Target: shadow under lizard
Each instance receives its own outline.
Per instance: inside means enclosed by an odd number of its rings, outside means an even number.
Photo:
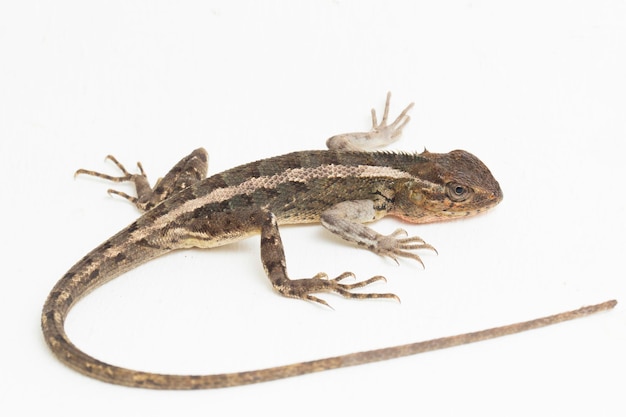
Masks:
[[[476,215],[498,204],[502,198],[502,191],[487,167],[475,156],[459,149],[445,154],[380,152],[374,150],[396,141],[409,119],[410,103],[392,123],[387,124],[390,98],[388,94],[381,123],[372,109],[372,131],[337,135],[327,140],[328,150],[295,152],[246,164],[207,178],[207,152],[199,148],[183,159],[151,189],[140,163],[140,174],[130,174],[114,157],[108,156],[124,174],[118,177],[80,169],[76,174],[86,174],[117,182],[130,181],[136,186],[137,198],[115,190],[108,190],[129,200],[145,213],[137,220],[86,255],[63,276],[49,294],[42,311],[42,329],[46,343],[61,362],[84,374],[113,384],[158,389],[194,389],[227,387],[279,379],[319,371],[384,360],[487,339],[547,325],[612,308],[616,304],[614,300],[568,312],[520,323],[449,337],[253,371],[210,375],[168,375],[131,370],[104,363],[79,350],[68,338],[63,327],[66,317],[74,304],[92,290],[132,268],[173,250],[195,247],[208,248],[224,245],[261,233],[261,262],[274,289],[282,295],[329,305],[314,294],[335,293],[348,298],[361,299],[381,298],[398,299],[395,294],[363,293],[352,291],[386,278],[377,276],[347,285],[344,280],[355,275],[346,272],[331,280],[322,272],[310,278],[292,280],[288,275],[278,225],[318,222],[332,232],[351,242],[394,260],[403,257],[422,262],[416,250],[435,250],[419,237],[409,237],[402,228],[389,235],[381,235],[364,224],[389,215],[413,223],[426,223]]]

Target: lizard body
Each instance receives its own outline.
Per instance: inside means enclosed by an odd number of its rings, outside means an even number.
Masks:
[[[351,291],[385,278],[377,276],[351,284],[341,282],[354,274],[347,272],[333,279],[321,273],[311,278],[293,280],[287,275],[285,257],[277,225],[317,222],[347,240],[394,259],[406,257],[422,262],[414,250],[435,249],[417,237],[407,237],[405,231],[400,229],[388,236],[381,235],[363,224],[390,215],[415,223],[424,223],[474,215],[496,205],[502,198],[500,187],[484,164],[469,152],[461,151],[439,154],[424,151],[420,154],[370,151],[395,141],[408,121],[409,106],[388,126],[389,94],[383,118],[379,125],[372,110],[373,128],[371,132],[339,135],[327,140],[328,150],[296,152],[243,165],[206,178],[207,156],[205,149],[197,149],[182,160],[152,189],[139,163],[140,174],[129,174],[115,158],[109,157],[121,169],[123,176],[116,177],[85,170],[76,171],[118,182],[131,181],[137,189],[137,198],[117,191],[109,190],[129,200],[145,213],[134,222],[86,255],[63,276],[49,294],[42,311],[42,327],[45,340],[59,360],[83,374],[111,383],[137,387],[171,389],[214,388],[264,381],[311,372],[390,358],[432,349],[436,345],[408,345],[268,369],[230,374],[197,376],[155,374],[126,369],[104,363],[79,350],[68,338],[64,330],[64,321],[72,306],[93,289],[139,265],[173,250],[194,247],[208,248],[220,246],[260,233],[262,264],[273,286],[281,295],[327,304],[313,294],[323,292],[336,293],[349,298],[398,298],[393,294],[356,293]],[[472,339],[439,340],[437,348],[487,338],[477,332]]]

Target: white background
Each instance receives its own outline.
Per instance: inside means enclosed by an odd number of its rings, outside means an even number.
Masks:
[[[623,415],[626,339],[624,144],[626,140],[626,3],[619,1],[465,1],[438,2],[288,1],[215,1],[7,2],[0,5],[0,156],[3,232],[0,410],[22,415],[204,415],[364,415]],[[131,168],[140,159],[153,182],[189,151],[203,145],[210,153],[210,173],[257,159],[297,150],[324,148],[324,139],[336,133],[368,129],[370,107],[382,108],[386,91],[393,91],[392,114],[415,100],[411,121],[396,149],[443,152],[462,147],[481,157],[504,188],[504,202],[489,214],[466,221],[407,228],[438,248],[439,255],[424,253],[425,271],[410,259],[395,263],[341,242],[317,225],[282,229],[291,277],[306,277],[323,270],[333,276],[350,269],[361,278],[383,273],[390,281],[371,290],[398,293],[403,303],[346,300],[326,295],[334,310],[276,296],[262,272],[257,237],[213,251],[185,251],[151,262],[102,287],[76,306],[67,322],[69,335],[86,352],[117,365],[159,372],[206,373],[246,370],[437,337],[525,320],[615,298],[623,302],[612,312],[508,338],[382,363],[251,386],[200,392],[159,392],[107,385],[67,369],[52,356],[40,335],[39,312],[49,289],[76,260],[138,216],[132,205],[106,195],[106,181],[72,176],[77,167],[117,173],[103,158],[111,152]],[[384,219],[373,226],[386,234],[400,226],[397,220]]]

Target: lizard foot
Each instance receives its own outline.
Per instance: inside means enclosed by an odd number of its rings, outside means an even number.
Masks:
[[[169,197],[199,181],[206,177],[208,167],[207,160],[207,153],[203,148],[199,148],[180,160],[163,178],[159,178],[153,188],[150,185],[141,163],[137,163],[140,174],[131,174],[125,168],[115,157],[108,155],[106,159],[112,161],[123,174],[119,176],[113,176],[90,170],[80,169],[76,171],[75,175],[83,174],[97,177],[117,183],[124,182],[131,182],[135,186],[137,197],[132,196],[117,190],[109,189],[108,193],[120,196],[131,202],[142,211],[146,211],[154,207]]]
[[[391,94],[392,93],[388,92],[381,122],[379,124],[375,109],[371,109],[372,127],[369,132],[359,132],[347,133],[334,136],[328,139],[326,143],[327,147],[332,150],[343,150],[372,151],[378,148],[386,146],[396,141],[402,133],[403,129],[410,120],[409,111],[415,103],[410,103],[391,124],[387,124],[389,115]]]
[[[387,282],[383,276],[375,276],[371,278],[351,284],[345,284],[340,282],[347,278],[355,278],[354,274],[350,272],[346,272],[333,279],[329,279],[326,273],[318,273],[314,277],[306,279],[288,280],[275,284],[275,288],[284,296],[306,300],[314,302],[330,307],[326,301],[311,294],[321,292],[338,294],[346,298],[357,299],[377,299],[382,298],[393,299],[400,301],[397,295],[390,293],[356,293],[351,290],[358,289],[379,281]]]
[[[149,188],[147,177],[140,162],[137,162],[137,166],[140,172],[139,174],[132,174],[127,171],[123,164],[121,164],[113,155],[107,155],[106,159],[112,161],[123,174],[119,176],[114,176],[90,170],[83,169],[79,169],[75,172],[75,176],[83,174],[84,175],[88,175],[100,178],[117,183],[124,182],[131,182],[140,188],[145,187]],[[121,196],[140,208],[145,210],[145,207],[141,207],[141,203],[139,198],[131,196],[123,192],[112,189],[106,190],[110,194]]]
[[[372,129],[370,132],[370,136],[379,138],[383,142],[380,146],[386,145],[396,140],[400,136],[405,125],[411,120],[407,113],[413,107],[414,103],[410,103],[391,124],[387,125],[390,106],[391,93],[389,91],[387,94],[383,117],[379,125],[377,121],[376,111],[372,108],[371,112],[372,120]]]
[[[436,249],[419,237],[407,237],[408,233],[403,229],[398,229],[388,235],[377,235],[376,244],[370,249],[380,255],[389,257],[398,263],[398,257],[404,257],[414,259],[424,267],[424,264],[419,255],[415,254],[410,250],[420,250],[424,249],[431,250],[437,253]]]

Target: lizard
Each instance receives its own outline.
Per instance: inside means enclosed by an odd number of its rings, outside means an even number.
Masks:
[[[315,294],[330,293],[353,299],[399,299],[396,294],[353,291],[386,279],[380,275],[347,284],[344,280],[355,276],[349,271],[331,279],[321,272],[311,278],[293,279],[288,276],[279,225],[317,222],[342,238],[391,259],[408,258],[423,264],[416,251],[436,249],[418,237],[410,237],[403,228],[384,236],[366,225],[385,216],[393,216],[410,223],[427,223],[477,215],[498,204],[503,196],[500,186],[484,163],[467,151],[406,153],[376,150],[397,141],[410,118],[408,113],[414,103],[409,104],[392,123],[388,123],[391,96],[388,92],[382,119],[378,122],[375,110],[371,111],[372,127],[370,131],[336,135],[327,140],[327,150],[299,151],[242,165],[206,178],[208,168],[207,153],[202,147],[185,157],[151,188],[141,163],[137,163],[139,174],[131,174],[112,155],[107,157],[121,170],[121,176],[114,176],[83,169],[76,172],[116,182],[129,182],[135,185],[137,197],[115,190],[108,191],[128,200],[144,213],[138,219],[84,256],[61,278],[48,295],[42,311],[41,324],[45,342],[60,361],[83,374],[107,382],[126,386],[159,389],[193,389],[226,387],[278,379],[318,371],[388,359],[490,338],[542,326],[613,307],[616,301],[507,326],[427,341],[252,371],[209,375],[169,375],[138,371],[107,364],[88,355],[75,346],[65,333],[64,322],[73,305],[92,290],[137,266],[171,251],[193,247],[208,248],[225,245],[259,233],[262,265],[273,288],[284,296],[330,306]]]

